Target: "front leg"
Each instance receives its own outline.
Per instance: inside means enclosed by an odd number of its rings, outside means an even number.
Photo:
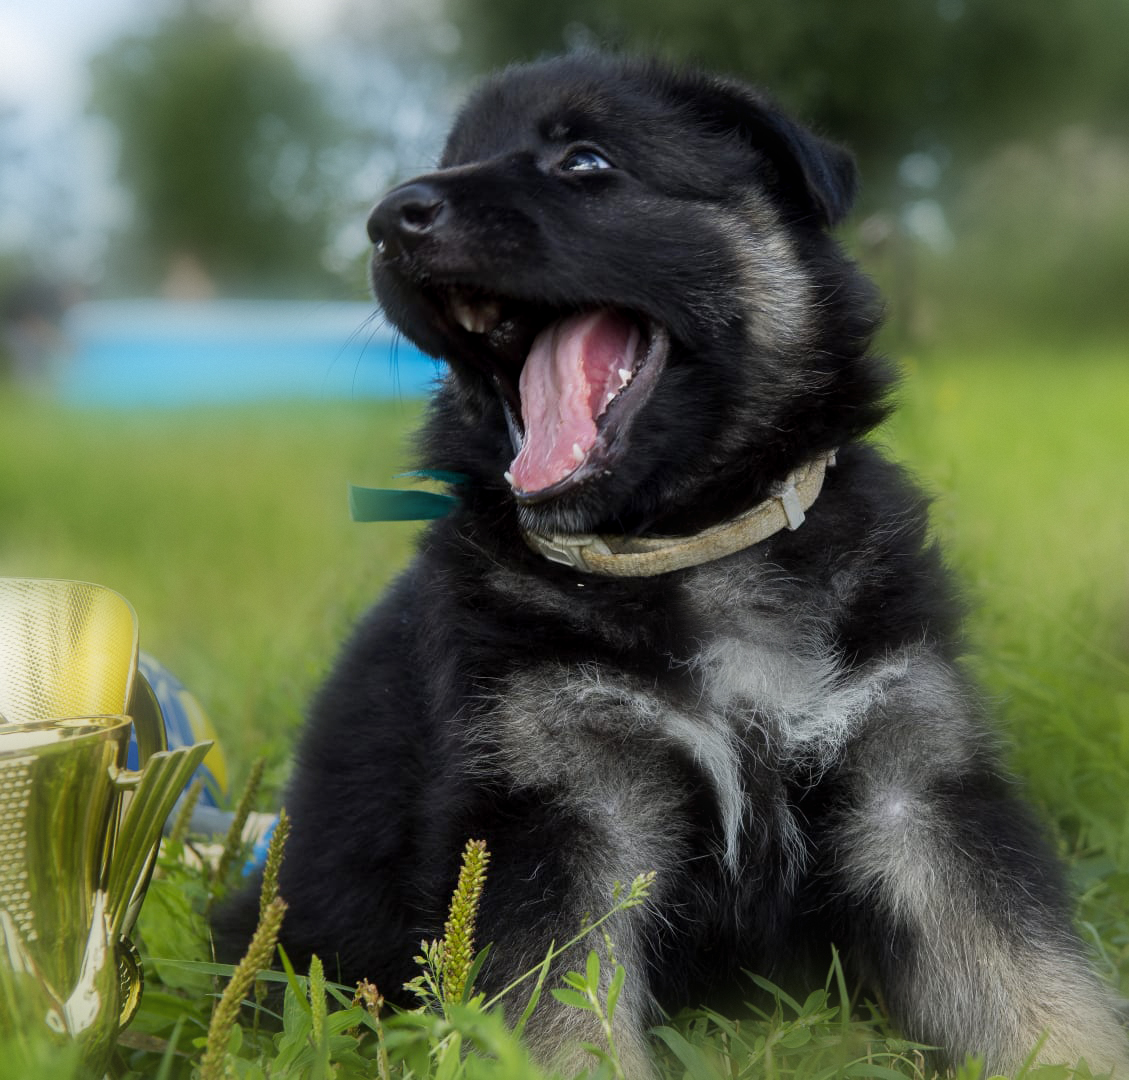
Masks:
[[[644,1080],[654,1074],[646,1032],[659,1017],[650,980],[656,941],[671,930],[655,923],[665,888],[679,875],[689,854],[688,806],[694,787],[659,735],[655,699],[601,672],[547,668],[517,676],[504,689],[489,716],[490,810],[479,820],[492,857],[482,904],[480,939],[495,942],[482,986],[491,993],[542,962],[551,941],[561,945],[575,935],[586,918],[597,919],[611,908],[614,882],[626,889],[638,874],[656,872],[650,903],[620,912],[605,926],[628,976],[612,1024],[617,1053],[629,1080]],[[591,1055],[577,1048],[581,1042],[604,1044],[603,1032],[592,1014],[559,1003],[548,992],[568,970],[584,971],[588,950],[604,951],[599,930],[558,959],[526,1032],[537,1058],[568,1075],[596,1065]],[[507,1002],[512,1019],[525,1007],[530,983]],[[606,960],[601,966],[601,997],[605,1000],[614,965]]]
[[[607,1036],[596,1014],[555,1000],[551,993],[568,971],[585,972],[590,950],[600,955],[599,1000],[605,1008],[616,961],[628,971],[613,1015],[612,1034],[617,1056],[629,1080],[647,1080],[654,1075],[646,1031],[659,1017],[648,985],[645,943],[650,916],[646,903],[617,911],[601,926],[564,949],[586,927],[614,908],[615,882],[621,883],[621,895],[627,895],[632,879],[643,871],[645,838],[634,853],[618,850],[600,821],[582,821],[560,808],[529,803],[519,822],[500,828],[496,822],[485,831],[491,861],[478,919],[478,940],[494,943],[477,985],[490,999],[542,964],[551,947],[564,950],[553,960],[539,1002],[526,1027],[524,1036],[535,1058],[547,1068],[569,1077],[598,1064],[582,1044],[607,1047]],[[535,986],[536,976],[526,979],[504,995],[502,1003],[511,1024],[520,1016]],[[608,956],[605,940],[612,942],[615,956]]]
[[[953,677],[939,666],[911,674],[883,701],[852,748],[841,776],[844,799],[827,839],[838,892],[847,899],[854,941],[896,1020],[909,1036],[940,1048],[954,1064],[972,1053],[984,1056],[988,1071],[1014,1072],[1042,1038],[1039,1061],[1072,1065],[1084,1058],[1091,1069],[1129,1077],[1129,1050],[1109,992],[1086,963],[1082,944],[1073,931],[1061,869],[1029,811],[997,768],[994,749],[985,745],[971,705]]]

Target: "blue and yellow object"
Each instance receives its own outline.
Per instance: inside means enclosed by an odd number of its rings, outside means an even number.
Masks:
[[[199,804],[216,807],[226,803],[229,792],[229,779],[226,760],[213,725],[197,699],[171,672],[152,657],[141,651],[138,658],[138,670],[148,683],[160,707],[170,750],[211,740],[212,746],[192,777],[204,780]],[[128,767],[136,770],[139,756],[137,741],[134,735],[129,746]]]
[[[229,777],[226,760],[213,725],[198,700],[167,668],[146,653],[139,653],[138,670],[151,690],[163,719],[169,750],[209,740],[212,746],[191,779],[203,779],[203,786],[189,823],[189,833],[199,836],[222,836],[228,831],[234,816],[230,810],[224,809],[230,802]],[[264,863],[271,836],[277,823],[277,813],[251,813],[243,830],[243,840],[252,846],[250,856],[244,868],[245,876]],[[138,747],[135,738],[129,746],[129,760],[131,769],[138,756]]]

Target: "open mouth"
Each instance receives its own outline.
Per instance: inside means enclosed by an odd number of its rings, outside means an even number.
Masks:
[[[551,499],[611,469],[615,455],[623,450],[627,429],[652,392],[669,353],[669,336],[665,328],[645,316],[613,307],[593,306],[565,311],[542,308],[463,289],[446,289],[445,314],[470,340],[464,342],[491,373],[506,408],[515,455],[505,475],[518,501],[529,504]]]

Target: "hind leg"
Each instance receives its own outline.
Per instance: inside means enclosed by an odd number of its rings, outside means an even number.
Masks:
[[[1073,932],[1060,871],[1026,808],[1009,793],[1006,782],[987,771],[958,779],[933,776],[925,783],[887,765],[886,769],[860,768],[852,778],[848,808],[838,818],[832,840],[838,889],[851,908],[857,946],[895,1019],[909,1036],[941,1048],[950,1061],[958,1062],[970,1054],[982,1054],[990,1071],[1014,1072],[1042,1038],[1041,1062],[1072,1064],[1084,1058],[1091,1069],[1129,1077],[1129,1051],[1109,993],[1086,963],[1081,944]]]

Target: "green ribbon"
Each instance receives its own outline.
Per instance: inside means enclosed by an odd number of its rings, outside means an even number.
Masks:
[[[459,496],[431,492],[394,489],[371,488],[349,485],[349,502],[351,518],[355,522],[401,521],[431,520],[443,517],[451,513],[459,503]],[[400,474],[395,478],[416,477],[434,480],[457,488],[469,479],[462,474],[437,470],[417,470]]]

